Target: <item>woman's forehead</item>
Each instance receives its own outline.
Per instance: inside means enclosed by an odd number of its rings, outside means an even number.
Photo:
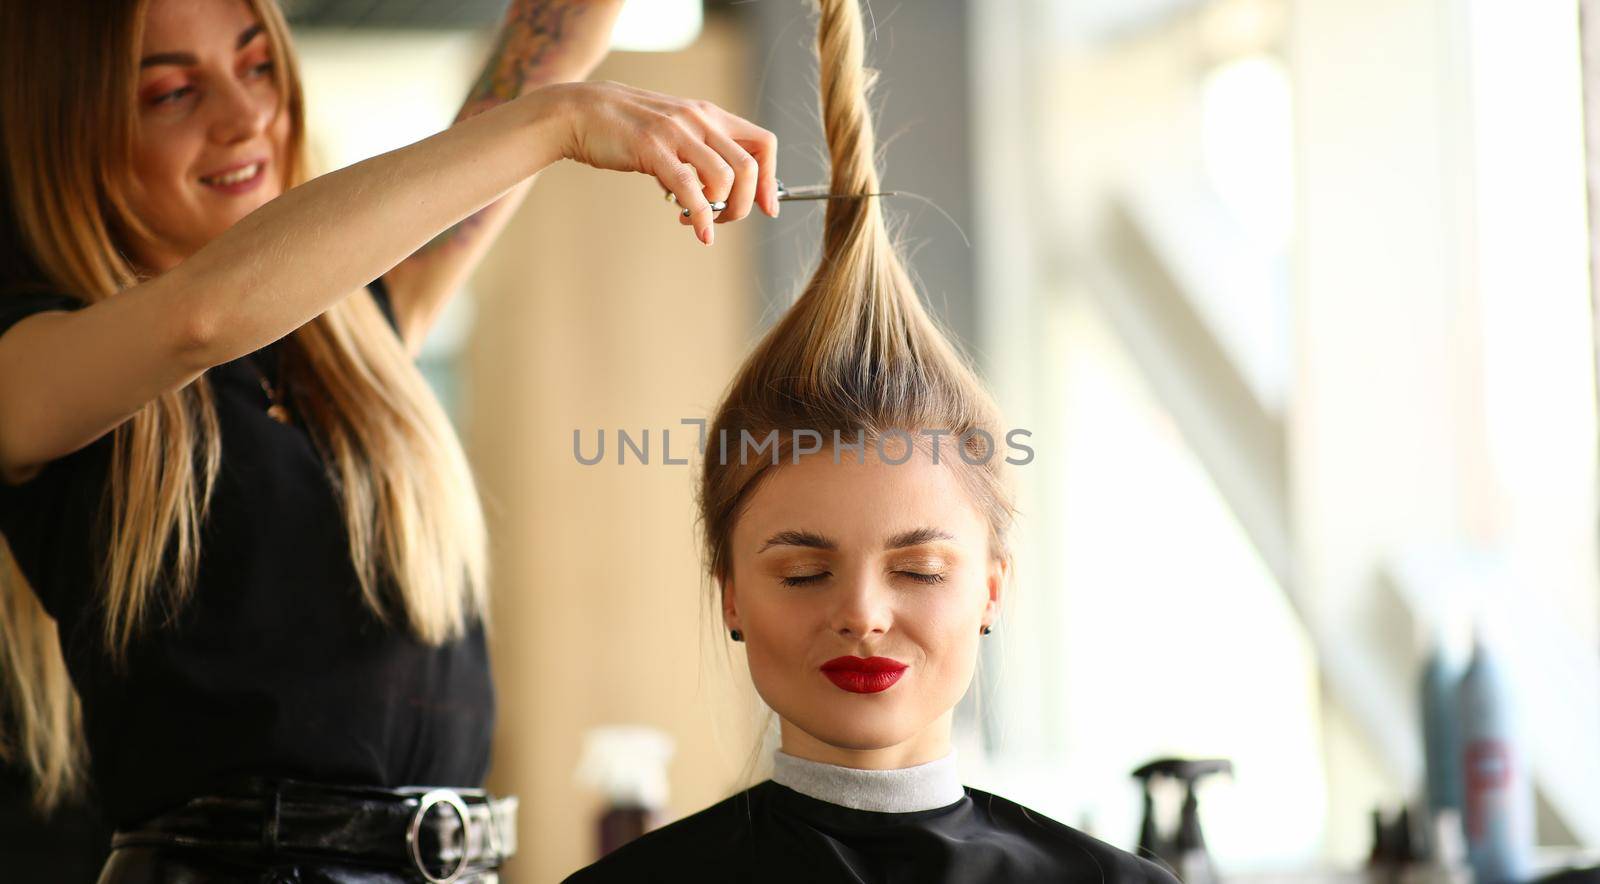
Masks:
[[[219,48],[234,49],[247,32],[260,21],[247,0],[151,0],[146,13],[142,49],[144,53],[191,53]]]
[[[983,523],[952,470],[960,468],[944,461],[936,465],[925,454],[896,465],[869,454],[859,462],[851,455],[836,459],[824,451],[772,468],[755,489],[735,528],[736,542],[746,548],[765,545],[773,534],[786,531],[808,532],[841,547],[881,549],[890,546],[907,546],[907,538],[919,532],[925,535],[920,542],[970,543],[983,540]]]

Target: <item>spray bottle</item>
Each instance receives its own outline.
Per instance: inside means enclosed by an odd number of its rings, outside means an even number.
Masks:
[[[1434,630],[1428,659],[1424,667],[1421,689],[1427,803],[1430,825],[1446,810],[1460,811],[1463,805],[1462,768],[1460,760],[1460,720],[1457,695],[1462,669],[1445,629],[1441,627]]]
[[[1138,849],[1139,855],[1163,861],[1184,884],[1216,884],[1218,877],[1201,829],[1197,793],[1197,781],[1212,774],[1221,773],[1233,774],[1232,763],[1225,759],[1194,760],[1167,758],[1151,762],[1134,771],[1133,776],[1142,781],[1144,793],[1144,815]],[[1184,783],[1185,794],[1177,829],[1170,837],[1164,836],[1156,822],[1152,790],[1152,780],[1160,777],[1171,777]]]
[[[587,733],[577,775],[581,783],[604,792],[608,801],[597,824],[597,856],[603,856],[658,825],[668,797],[667,763],[675,750],[673,739],[659,730],[642,726],[611,726],[594,728]]]
[[[1469,860],[1479,884],[1521,884],[1531,879],[1534,836],[1532,787],[1525,749],[1520,743],[1510,684],[1497,657],[1487,623],[1481,619],[1474,626],[1472,658],[1458,688],[1465,827]]]

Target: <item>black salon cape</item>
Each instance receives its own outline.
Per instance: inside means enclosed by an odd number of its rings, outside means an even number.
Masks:
[[[1165,869],[998,796],[968,787],[964,798],[947,807],[910,813],[888,813],[857,810],[817,800],[768,780],[694,815],[647,834],[567,878],[565,884],[615,884],[645,882],[808,882],[860,882],[866,884],[1019,884],[1062,881],[1066,884],[1178,884]]]

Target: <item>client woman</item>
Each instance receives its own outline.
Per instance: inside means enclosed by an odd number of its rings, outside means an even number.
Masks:
[[[1163,869],[1005,799],[962,786],[951,749],[952,710],[970,685],[981,636],[990,633],[1009,570],[1006,536],[1014,507],[994,442],[1003,432],[994,403],[924,310],[871,199],[829,201],[820,264],[800,298],[747,359],[712,422],[699,492],[709,570],[720,589],[721,613],[734,641],[744,641],[755,688],[780,719],[781,739],[772,779],[633,842],[567,879],[570,884],[653,881],[958,882],[1174,882]],[[822,0],[819,39],[822,110],[836,194],[877,192],[858,0]],[[773,434],[778,447],[746,457]]]

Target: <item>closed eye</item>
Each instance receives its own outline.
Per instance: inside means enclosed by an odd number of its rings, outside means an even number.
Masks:
[[[927,573],[907,571],[896,571],[895,573],[920,583],[935,585],[945,582],[945,575],[938,573]],[[794,576],[782,578],[782,583],[787,586],[803,586],[818,582],[829,576],[828,571],[819,574]]]

